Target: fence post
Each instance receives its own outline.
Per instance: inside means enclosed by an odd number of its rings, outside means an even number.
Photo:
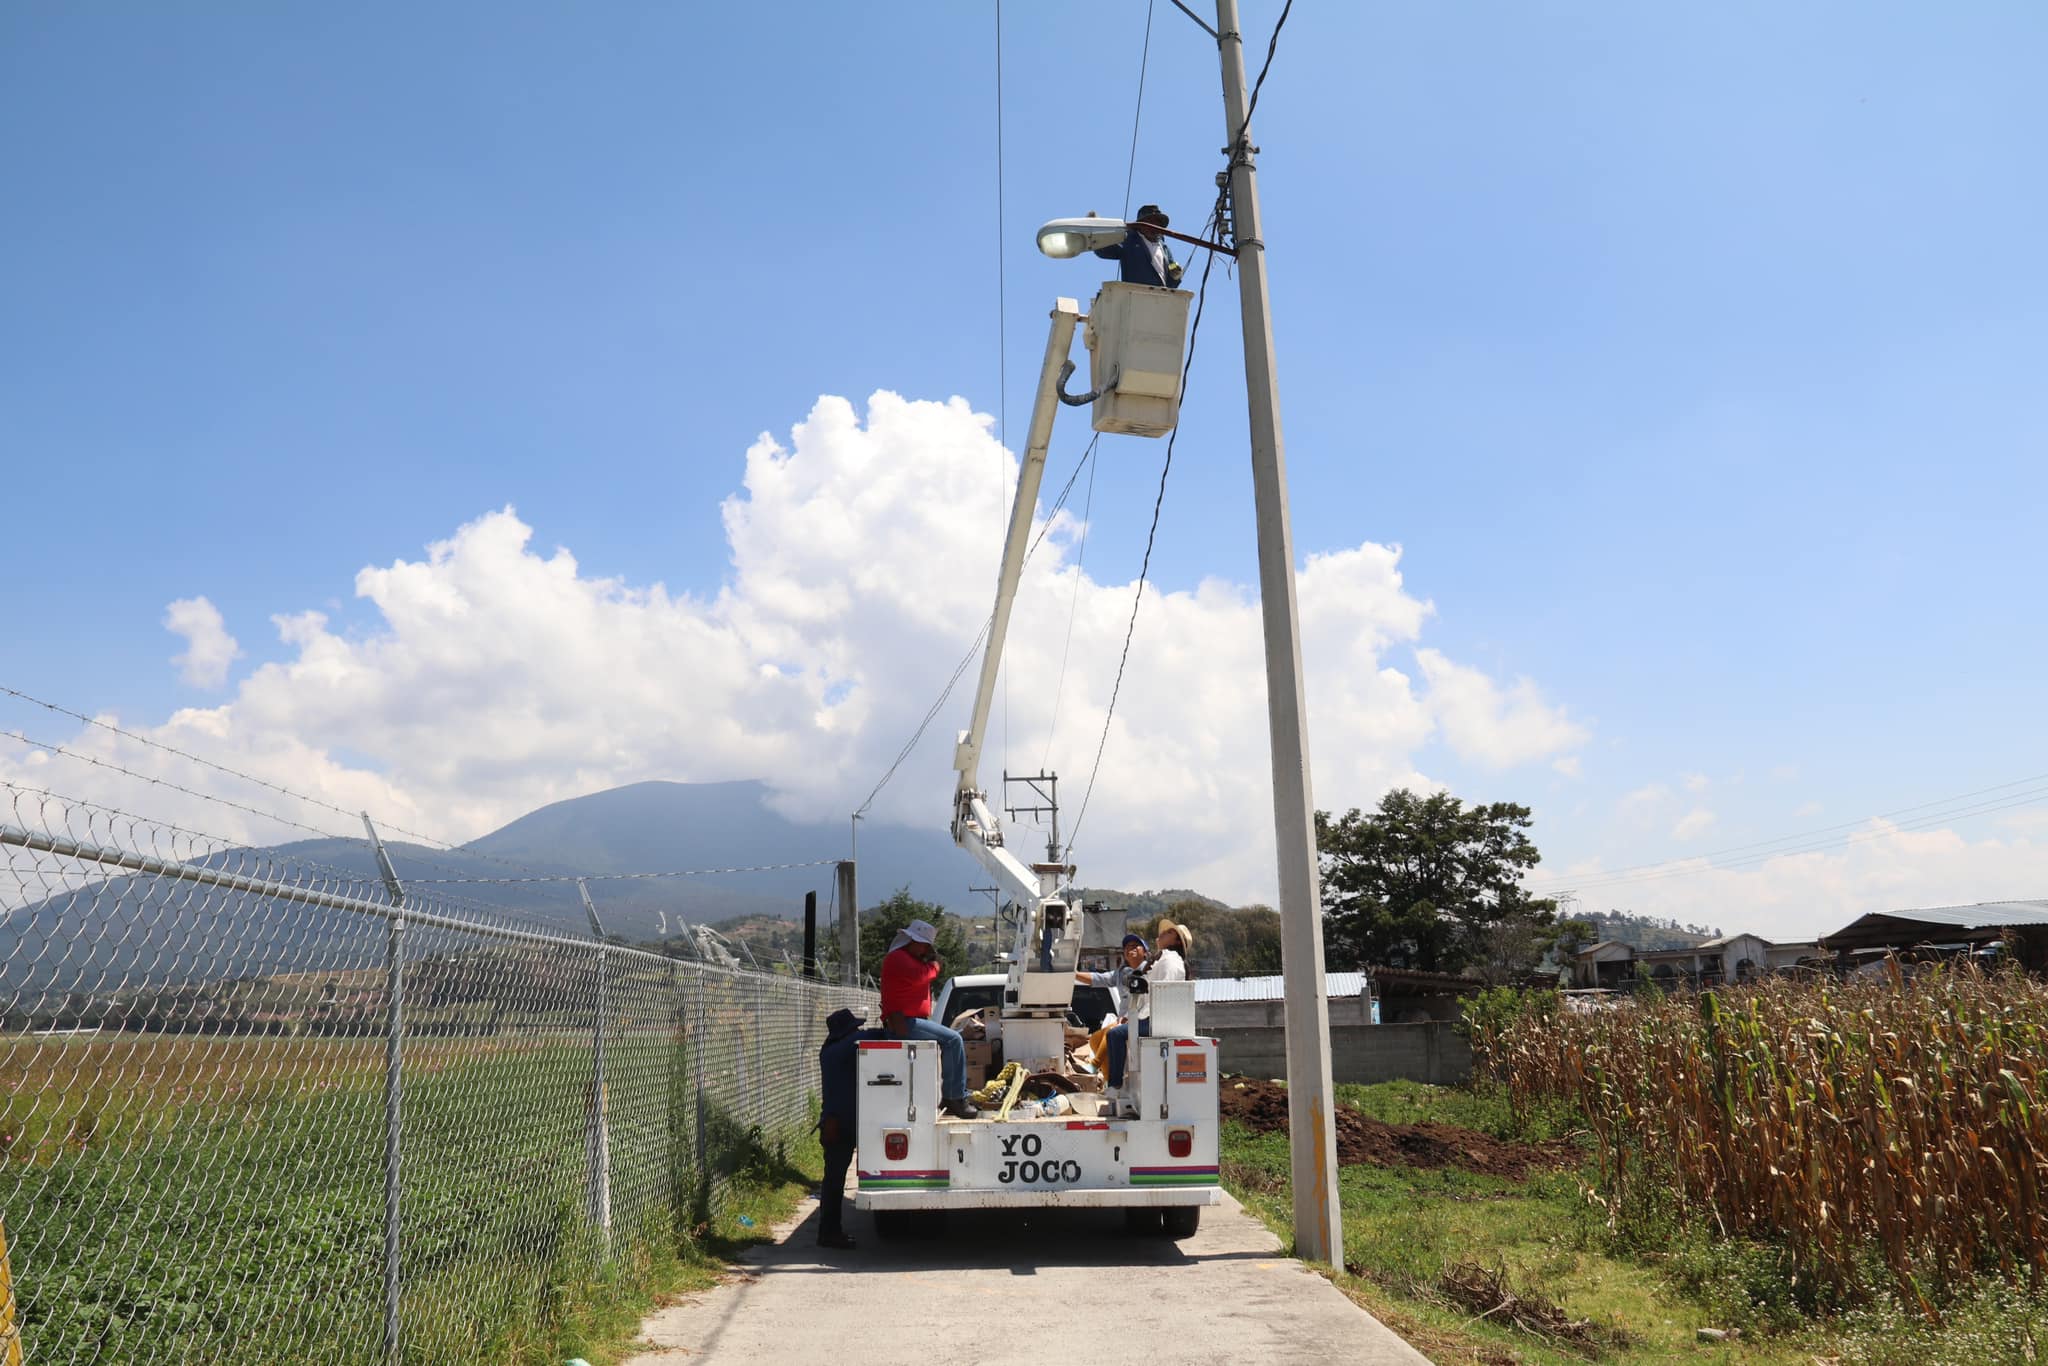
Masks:
[[[753,1087],[759,1098],[756,1107],[764,1140],[770,1125],[768,1083],[762,1060],[762,1037],[768,1018],[764,999],[765,977],[756,973],[753,982],[753,1003],[751,1032],[754,1052]]]
[[[860,977],[856,869],[853,860],[844,860],[836,864],[839,917],[841,980],[844,985],[857,987]]]
[[[584,880],[579,878],[576,885],[596,939],[596,990],[591,1095],[587,1110],[587,1172],[589,1217],[598,1234],[601,1257],[608,1261],[612,1254],[612,1220],[605,1035],[608,1023],[607,961],[603,927]]]
[[[386,1361],[395,1365],[401,1360],[400,1296],[401,1284],[402,1036],[404,891],[384,845],[366,811],[362,817],[394,910],[387,924],[387,1027],[385,1153],[384,1288],[383,1346]]]
[[[695,1086],[695,1145],[698,1164],[703,1213],[708,1218],[711,1211],[711,1173],[707,1143],[707,1109],[706,1080],[709,1046],[705,1008],[706,971],[701,966],[696,969],[696,1035],[692,1058]]]

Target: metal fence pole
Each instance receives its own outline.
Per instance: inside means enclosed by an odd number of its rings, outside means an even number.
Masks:
[[[847,986],[857,986],[860,980],[856,869],[852,859],[836,864],[841,968],[840,981]]]
[[[594,933],[599,937],[595,956],[596,976],[591,1093],[587,1111],[587,1171],[589,1218],[598,1235],[601,1256],[608,1261],[612,1254],[612,1209],[605,1036],[609,1021],[606,947],[603,941],[603,928],[585,883],[579,878],[577,887]]]
[[[363,820],[395,912],[388,920],[386,962],[388,1004],[386,1066],[384,1266],[384,1312],[383,1345],[386,1361],[395,1364],[401,1360],[400,1292],[401,1284],[402,1039],[404,891],[379,834],[365,811]]]
[[[707,1147],[708,1101],[706,1090],[709,1045],[705,1008],[705,969],[699,968],[695,971],[696,1023],[695,1036],[690,1056],[695,1084],[695,1148],[699,1173],[702,1212],[708,1216],[711,1209],[711,1172]]]

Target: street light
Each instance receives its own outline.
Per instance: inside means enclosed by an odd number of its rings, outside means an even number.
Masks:
[[[1068,259],[1107,246],[1115,246],[1123,240],[1130,227],[1124,220],[1085,217],[1052,220],[1038,230],[1036,241],[1040,252],[1054,259]]]

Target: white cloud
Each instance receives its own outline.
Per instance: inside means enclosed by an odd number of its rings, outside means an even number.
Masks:
[[[1638,827],[1645,827],[1654,822],[1670,800],[1672,793],[1668,786],[1660,782],[1652,782],[1627,793],[1617,802],[1616,813],[1621,820]]]
[[[221,613],[205,596],[174,600],[168,604],[163,622],[166,629],[185,638],[187,649],[172,658],[185,682],[201,688],[216,688],[225,683],[231,663],[242,654],[237,642],[227,631]]]
[[[1686,841],[1696,838],[1713,827],[1716,820],[1716,813],[1702,806],[1695,806],[1673,826],[1671,834],[1674,839]]]
[[[1572,755],[1554,760],[1551,765],[1552,769],[1563,777],[1575,779],[1582,777],[1582,762],[1580,756]]]
[[[1795,819],[1803,819],[1820,814],[1824,809],[1823,804],[1814,800],[1809,800],[1796,807],[1792,814]]]
[[[1712,784],[1707,775],[1700,773],[1689,773],[1682,776],[1683,786],[1688,792],[1697,793],[1704,791]]]
[[[1549,874],[1543,884],[1544,895],[1576,884],[1583,909],[1622,909],[1781,940],[1800,940],[1837,930],[1864,913],[2048,896],[2048,842],[2030,837],[1973,839],[1953,829],[1906,831],[1886,821],[1870,820],[1830,850],[1781,856],[1740,868],[1718,869],[1697,858],[1603,885],[1600,861],[1582,862]]]
[[[1446,740],[1458,756],[1500,768],[1547,758],[1585,743],[1589,733],[1560,709],[1547,703],[1534,683],[1521,677],[1505,689],[1480,669],[1453,663],[1434,647],[1417,649],[1416,657],[1429,688],[1426,704],[1441,726]]]
[[[470,838],[545,802],[642,779],[767,779],[788,815],[839,822],[859,803],[929,706],[989,609],[1008,496],[998,475],[1017,466],[964,401],[914,402],[879,392],[861,415],[847,400],[824,397],[784,444],[764,435],[745,454],[743,486],[722,508],[733,571],[718,592],[697,595],[584,574],[569,549],[536,550],[531,527],[509,508],[479,516],[417,559],[362,569],[354,588],[376,619],[344,634],[310,608],[273,619],[289,656],[252,671],[226,702],[132,729],[336,803],[454,839]],[[1106,755],[1076,852],[1091,882],[1192,886],[1241,897],[1271,897],[1271,803],[1260,620],[1251,589],[1213,579],[1181,592],[1147,589]],[[1369,543],[1307,558],[1298,580],[1317,801],[1327,808],[1370,803],[1393,784],[1435,787],[1416,758],[1439,731],[1458,753],[1495,765],[1558,759],[1587,735],[1525,679],[1505,686],[1433,649],[1418,650],[1426,691],[1386,657],[1418,641],[1433,610],[1403,585],[1399,549]],[[1071,562],[1077,522],[1062,514],[1027,567],[1006,654],[1011,755],[991,741],[982,777],[1047,761],[1061,773],[1071,823],[1092,764],[1130,608],[1132,584],[1096,582]],[[944,826],[953,734],[963,723],[973,670],[870,815],[872,820]],[[108,772],[69,764],[62,777],[37,775],[77,796],[114,799],[237,838],[284,839],[295,833],[154,788],[138,795]],[[177,616],[189,638],[188,675],[221,683],[235,650],[210,605],[193,598]],[[204,785],[207,775],[157,752],[119,743],[123,765]],[[1047,740],[1070,603],[1075,605],[1070,668],[1060,692],[1057,732]],[[92,728],[66,743],[86,754],[111,755],[119,742]],[[275,809],[332,829],[343,822],[275,798]],[[22,759],[0,755],[0,777],[26,776]],[[247,801],[250,791],[221,778],[223,793]]]

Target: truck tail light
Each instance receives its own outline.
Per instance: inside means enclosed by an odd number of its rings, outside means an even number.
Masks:
[[[886,1158],[891,1161],[902,1161],[907,1159],[909,1134],[904,1131],[890,1131],[885,1134],[884,1149]]]
[[[1187,1129],[1174,1129],[1169,1131],[1167,1141],[1169,1155],[1176,1158],[1185,1158],[1191,1155],[1192,1147],[1192,1131]]]

